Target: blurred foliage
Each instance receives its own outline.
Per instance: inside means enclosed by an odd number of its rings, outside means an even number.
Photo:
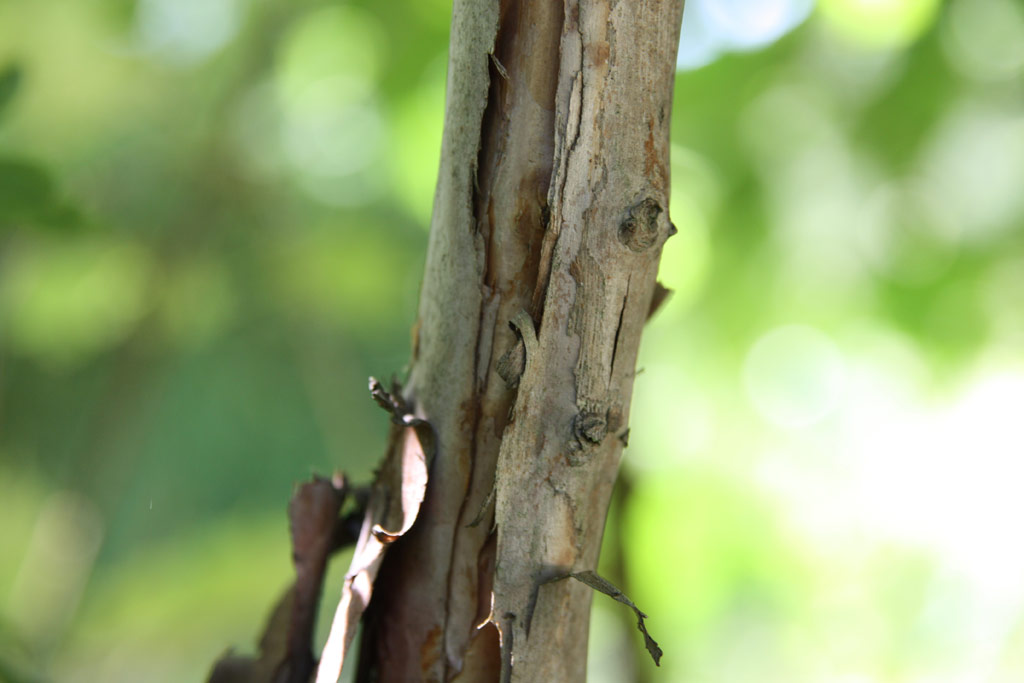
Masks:
[[[5,66],[0,72],[0,115],[4,110],[13,98],[21,82],[22,76],[21,68],[16,63],[12,63]]]
[[[0,232],[17,224],[27,224],[41,226],[66,227],[77,222],[76,212],[68,205],[60,203],[56,198],[52,181],[46,170],[39,165],[22,159],[0,157]],[[0,123],[17,93],[23,79],[22,68],[15,62],[11,62],[0,70]]]
[[[635,680],[875,682],[1018,680],[1024,675],[1024,552],[1012,552],[1024,442],[1015,413],[1023,402],[1024,184],[1024,10],[1015,0],[842,0],[715,3],[688,1],[687,55],[674,92],[671,214],[680,232],[665,248],[661,278],[675,293],[645,336],[625,468],[629,489],[613,510],[601,569],[651,615],[647,624],[666,652],[661,672],[644,658],[628,612],[599,595],[595,601],[591,679]],[[366,479],[382,451],[386,421],[364,394],[366,376],[400,374],[408,354],[440,146],[450,3],[437,0],[10,0],[0,4],[0,557],[0,680],[194,681],[229,643],[248,648],[289,572],[284,511],[292,482],[337,468]]]

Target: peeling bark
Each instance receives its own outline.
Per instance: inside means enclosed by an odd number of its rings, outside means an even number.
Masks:
[[[668,217],[669,118],[682,0],[455,0],[442,156],[406,401],[435,431],[436,451],[419,517],[407,534],[393,543],[383,560],[365,622],[359,677],[385,681],[584,681],[591,590],[581,582],[552,580],[595,569],[607,507],[625,439],[640,331],[659,293],[654,282],[662,244],[674,232]]]

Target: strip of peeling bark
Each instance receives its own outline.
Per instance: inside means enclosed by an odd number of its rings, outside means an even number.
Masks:
[[[444,143],[407,398],[435,428],[437,441],[426,497],[414,527],[385,556],[366,619],[360,676],[385,681],[496,681],[500,674],[521,681],[583,681],[591,590],[577,581],[544,581],[595,568],[604,521],[626,430],[639,338],[653,298],[660,249],[672,230],[667,216],[669,115],[682,0],[454,0]]]

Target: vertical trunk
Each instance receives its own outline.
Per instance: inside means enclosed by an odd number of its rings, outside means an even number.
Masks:
[[[669,115],[682,0],[455,0],[442,157],[406,399],[435,428],[437,443],[425,499],[414,527],[390,548],[379,573],[367,616],[360,670],[386,681],[496,681],[501,673],[521,681],[584,681],[591,590],[578,582],[551,580],[596,565],[606,511],[626,434],[637,347],[652,299],[661,246],[673,230],[667,216]]]

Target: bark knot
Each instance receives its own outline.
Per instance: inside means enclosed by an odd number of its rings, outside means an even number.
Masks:
[[[626,215],[619,227],[618,234],[619,241],[636,253],[645,251],[656,243],[658,235],[659,217],[664,212],[659,203],[653,197],[647,197],[627,210]]]
[[[586,442],[592,444],[599,444],[608,432],[607,415],[599,412],[585,411],[577,414],[573,423],[574,434],[581,443]]]

